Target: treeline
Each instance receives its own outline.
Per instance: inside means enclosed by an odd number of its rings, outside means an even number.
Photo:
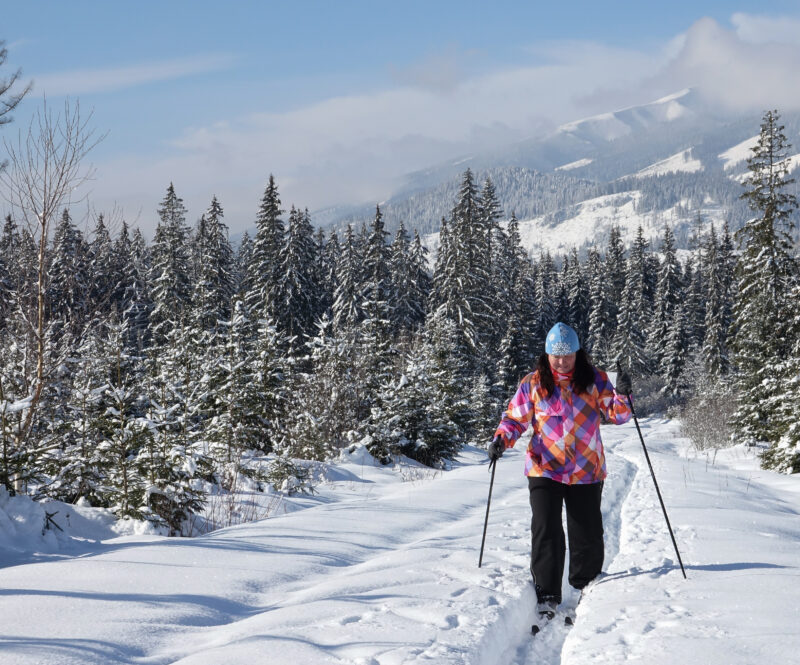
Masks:
[[[797,268],[780,225],[789,223],[793,199],[764,199],[764,187],[751,188],[753,210],[785,211],[776,218],[755,217],[742,231],[743,253],[737,258],[729,228],[708,227],[698,218],[688,257],[678,260],[672,228],[665,226],[657,253],[640,232],[627,251],[618,227],[582,261],[575,249],[566,256],[528,255],[521,245],[515,214],[508,220],[490,178],[479,187],[469,169],[463,176],[450,214],[442,220],[433,273],[420,237],[401,226],[390,239],[379,207],[370,224],[327,234],[313,227],[307,210],[283,210],[275,180],[271,176],[257,214],[255,238],[244,237],[236,253],[230,245],[222,207],[216,198],[192,229],[172,184],[158,210],[159,222],[152,244],[123,224],[114,238],[100,216],[88,238],[64,211],[46,250],[9,215],[0,238],[0,481],[8,490],[108,507],[121,517],[149,519],[179,533],[189,516],[200,511],[209,491],[231,491],[242,475],[290,492],[303,484],[303,460],[323,460],[358,441],[383,463],[401,454],[435,466],[453,457],[465,443],[485,445],[505,404],[542,349],[545,333],[557,319],[572,323],[596,363],[612,370],[618,361],[634,372],[637,397],[666,406],[687,401],[697,414],[719,395],[741,408],[730,420],[746,440],[773,443],[766,461],[780,469],[796,469],[794,429],[781,425],[796,408],[787,390],[798,375]],[[32,325],[41,306],[47,326],[41,339]],[[776,273],[770,259],[784,256]],[[763,174],[754,160],[753,178]],[[777,197],[784,186],[772,182]]]

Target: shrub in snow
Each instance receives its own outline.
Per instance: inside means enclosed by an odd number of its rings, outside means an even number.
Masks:
[[[698,450],[703,450],[730,446],[738,442],[729,423],[735,407],[735,400],[729,381],[706,379],[699,388],[695,396],[688,401],[680,413],[682,435],[688,437]]]

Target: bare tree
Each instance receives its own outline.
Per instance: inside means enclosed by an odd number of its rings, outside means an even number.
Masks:
[[[76,203],[73,197],[76,191],[91,178],[94,169],[83,166],[84,157],[101,140],[89,126],[91,114],[85,119],[81,117],[79,104],[66,101],[62,112],[53,113],[45,100],[32,119],[26,132],[20,131],[15,141],[3,140],[8,156],[8,167],[0,172],[0,184],[3,197],[18,213],[37,245],[36,283],[27,286],[35,293],[36,312],[21,313],[33,341],[32,348],[31,377],[26,377],[25,384],[30,387],[26,406],[15,436],[18,451],[25,448],[49,374],[46,297],[48,282],[48,246],[51,227],[60,209]]]
[[[19,87],[17,84],[21,76],[21,70],[19,68],[7,78],[0,78],[0,126],[10,123],[12,120],[10,113],[15,109],[32,87],[32,83],[28,83],[20,92],[12,92],[12,88]],[[0,39],[0,69],[6,63],[8,56],[8,52],[5,46],[5,42]],[[0,171],[5,167],[6,162],[0,162]]]

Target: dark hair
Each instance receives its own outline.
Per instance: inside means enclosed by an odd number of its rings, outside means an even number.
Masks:
[[[588,388],[594,381],[595,376],[593,367],[589,357],[585,350],[581,348],[576,353],[576,362],[572,377],[572,384],[573,390],[577,393],[581,393],[586,392]],[[555,382],[549,361],[547,353],[543,353],[539,358],[537,362],[537,369],[539,373],[539,382],[547,397],[551,397],[555,388]]]

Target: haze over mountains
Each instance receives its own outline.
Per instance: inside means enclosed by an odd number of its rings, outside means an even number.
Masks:
[[[698,89],[686,89],[652,102],[567,123],[548,135],[501,147],[491,152],[466,156],[410,174],[404,187],[380,204],[388,230],[393,230],[402,219],[407,228],[416,228],[434,248],[440,220],[449,216],[464,170],[471,168],[479,185],[490,176],[507,217],[513,212],[521,222],[520,229],[525,247],[534,253],[543,247],[558,252],[576,245],[582,248],[595,242],[603,243],[610,224],[620,224],[625,240],[632,239],[639,224],[652,239],[662,234],[665,221],[673,226],[679,246],[685,246],[692,225],[699,219],[703,224],[728,222],[735,230],[749,215],[748,207],[739,199],[750,150],[760,129],[761,115],[731,112],[709,104]],[[375,204],[317,210],[312,217],[317,225],[338,227],[372,218]],[[781,116],[787,138],[793,146],[790,169],[800,165],[800,113],[788,113]]]

